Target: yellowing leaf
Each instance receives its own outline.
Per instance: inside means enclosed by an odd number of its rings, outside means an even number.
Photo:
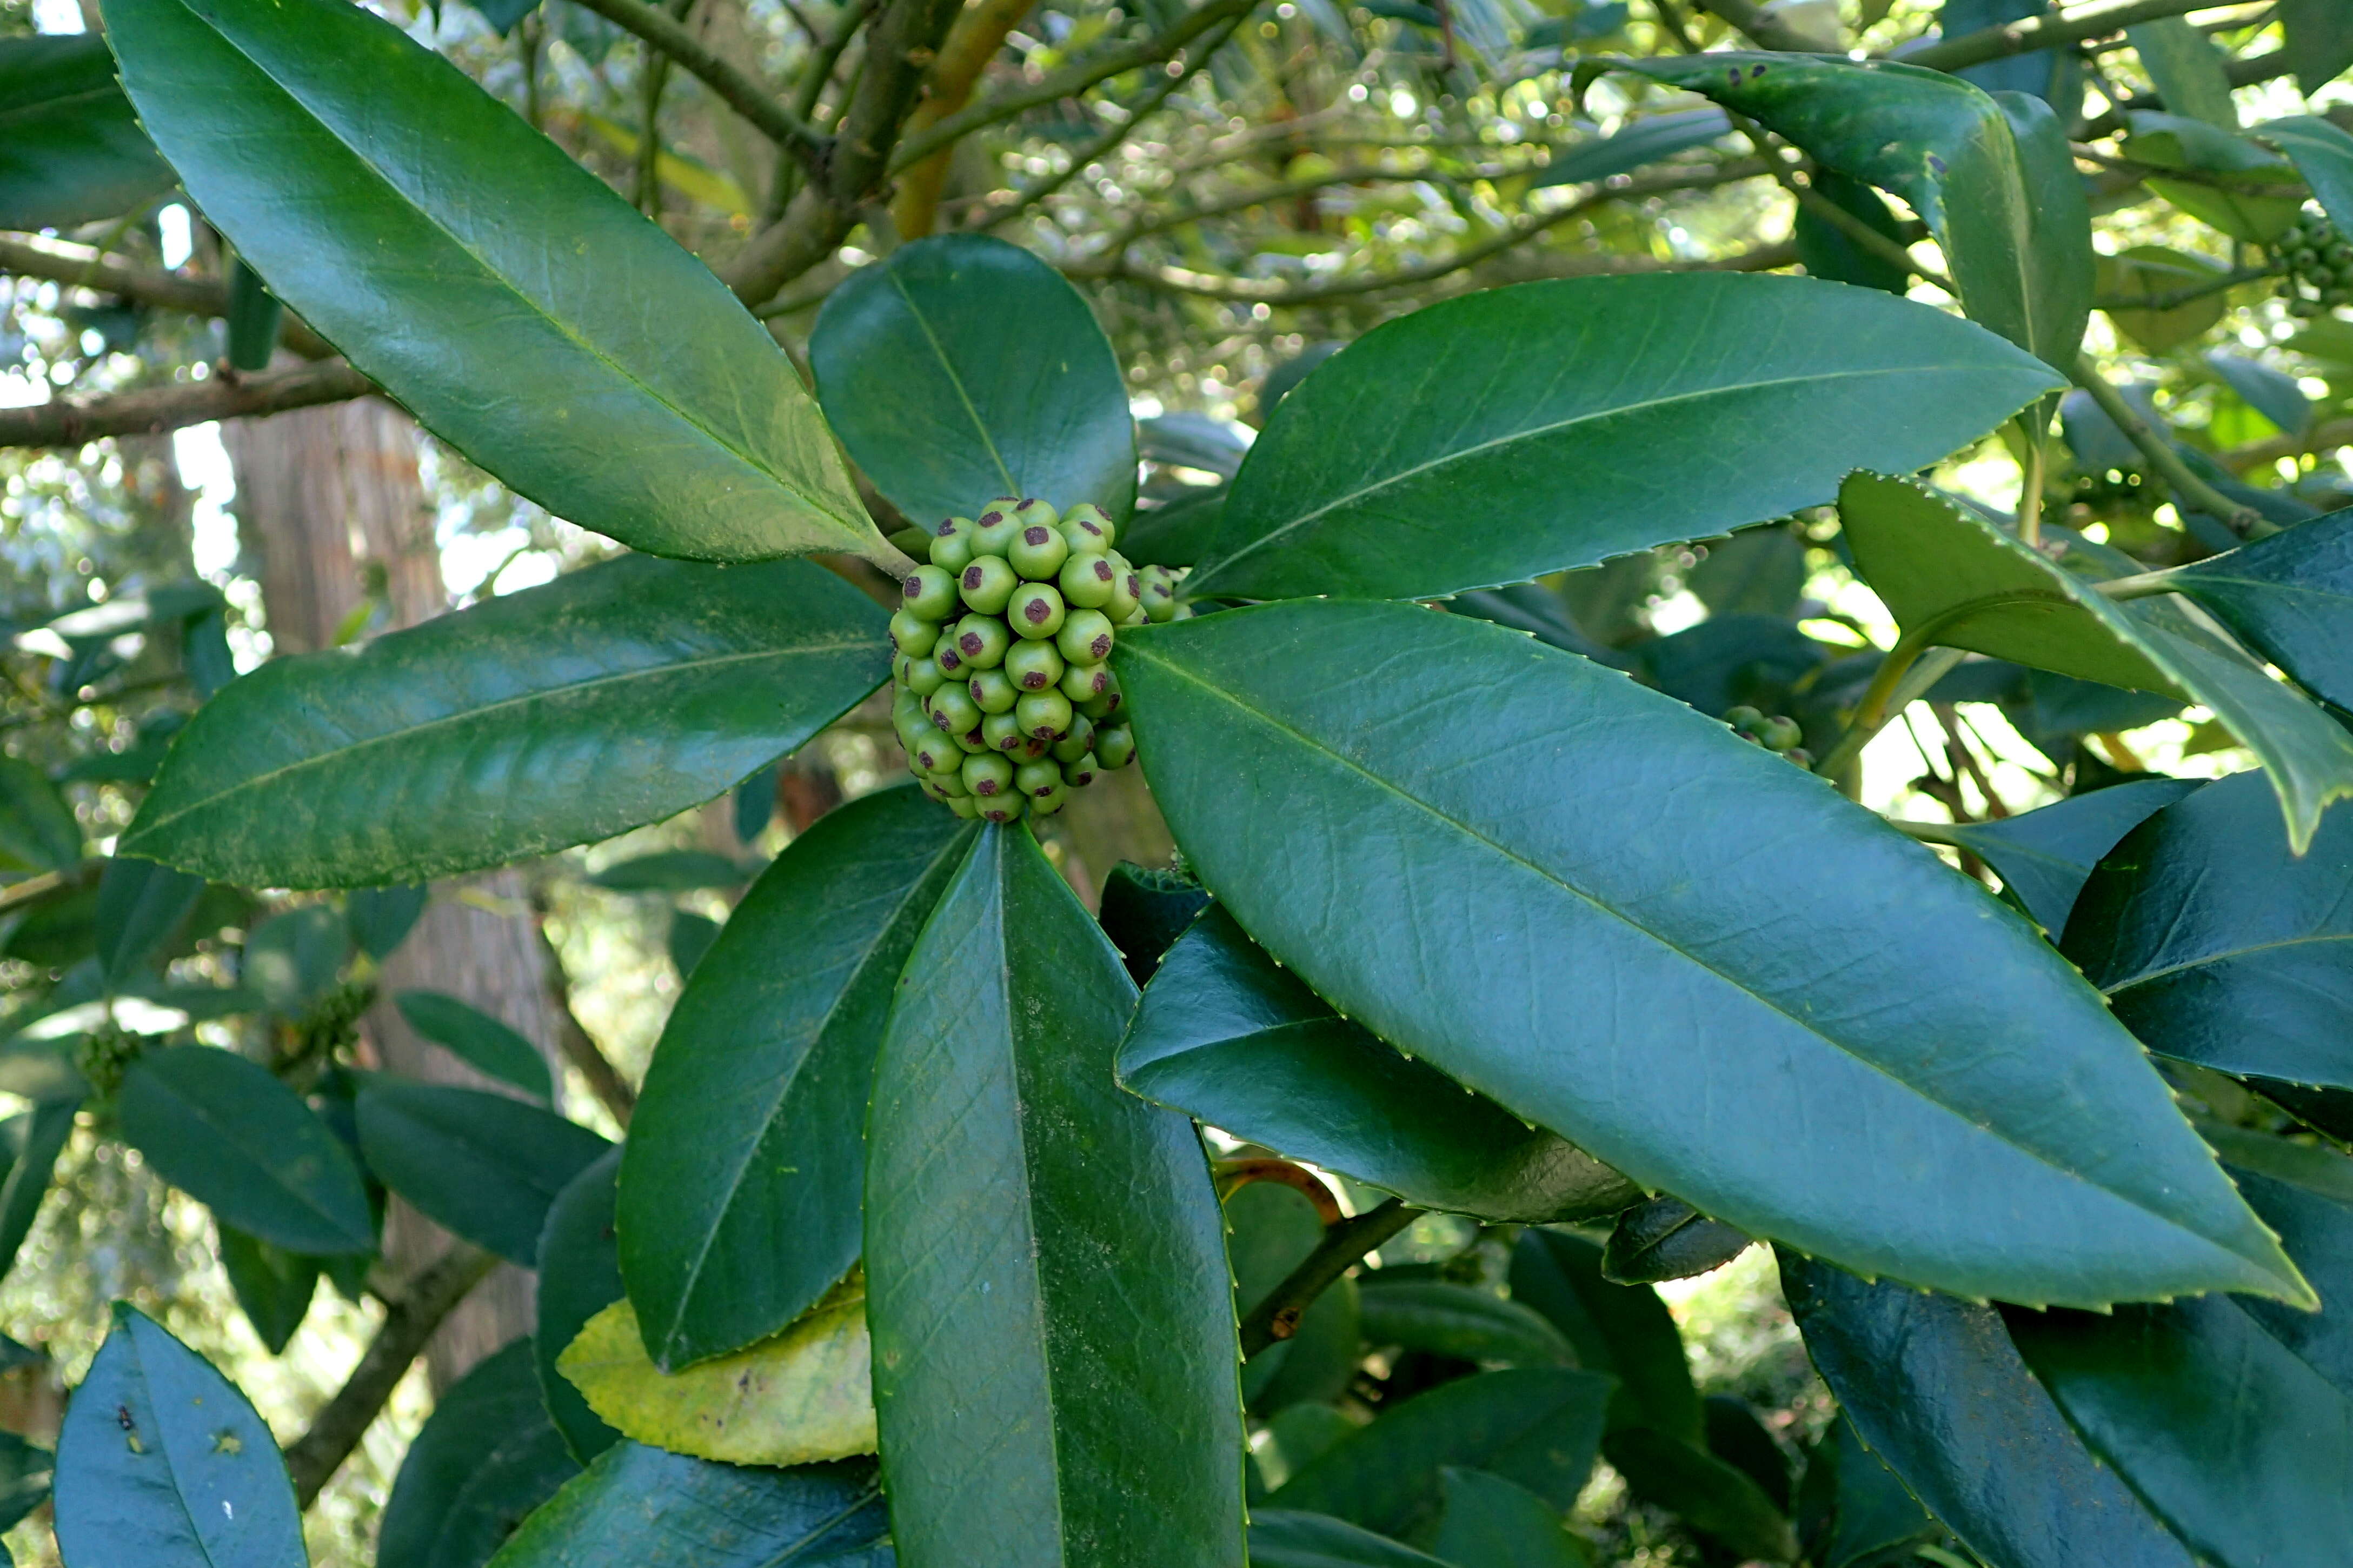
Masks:
[[[634,1440],[678,1453],[738,1464],[795,1465],[875,1452],[877,1426],[871,1391],[871,1353],[862,1277],[855,1275],[785,1331],[745,1350],[670,1374],[659,1371],[644,1350],[634,1310],[625,1299],[596,1314],[556,1363],[598,1415]]]

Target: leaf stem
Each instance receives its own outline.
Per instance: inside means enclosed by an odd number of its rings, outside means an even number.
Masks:
[[[1402,1230],[1425,1211],[1406,1206],[1401,1200],[1392,1197],[1372,1209],[1328,1228],[1321,1242],[1298,1267],[1243,1317],[1240,1325],[1240,1348],[1245,1361],[1295,1333],[1301,1317],[1320,1295],[1368,1253]]]
[[[1884,660],[1859,702],[1854,721],[1812,771],[1824,777],[1836,778],[1895,713],[1900,713],[1966,657],[1962,649],[1932,648],[1934,636],[1942,624],[1941,620],[1900,638]]]
[[[2213,515],[2242,538],[2252,536],[2262,521],[2256,512],[2226,498],[2192,472],[2172,445],[2134,409],[2087,358],[2078,353],[2067,369],[2070,375],[2145,457],[2173,490],[2178,502],[2186,502],[2189,508]]]
[[[2088,584],[2094,590],[2111,600],[2124,601],[2155,596],[2177,591],[2173,584],[2181,569],[2177,567],[2132,574]]]

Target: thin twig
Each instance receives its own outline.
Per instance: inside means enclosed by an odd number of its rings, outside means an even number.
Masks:
[[[2284,268],[2277,267],[2242,268],[2216,276],[2206,281],[2161,293],[2094,297],[2092,308],[2110,312],[2137,310],[2158,311],[2169,310],[2243,283],[2280,276]]]
[[[2088,359],[2079,353],[2067,368],[2069,374],[2143,455],[2174,492],[2177,502],[2216,518],[2242,538],[2251,536],[2263,522],[2259,513],[2221,494],[2191,470],[2168,440],[2147,423],[2108,382]]]
[[[2215,0],[2100,0],[2096,3],[2056,13],[2045,13],[1944,40],[1905,55],[1904,63],[1949,72],[2010,57],[2122,32],[2127,26],[2211,7]]]
[[[728,61],[712,53],[683,26],[658,7],[635,0],[576,0],[577,4],[635,36],[703,82],[734,111],[776,143],[813,167],[821,163],[828,139],[805,120],[787,110],[765,88]]]
[[[0,409],[0,447],[74,447],[107,436],[157,433],[216,420],[252,416],[352,399],[375,392],[375,384],[345,361],[336,359],[282,372],[235,377],[217,375],[206,381],[143,389],[78,404],[59,401],[21,408]]]
[[[227,289],[223,283],[136,266],[94,247],[25,237],[0,237],[0,273],[39,279],[112,295],[142,304],[204,317],[225,318],[228,310]],[[280,342],[301,357],[315,359],[332,356],[334,349],[290,313],[281,314]]]
[[[1390,1198],[1369,1211],[1328,1228],[1317,1246],[1300,1265],[1240,1320],[1240,1342],[1245,1361],[1295,1332],[1302,1315],[1322,1293],[1366,1255],[1411,1224],[1425,1211],[1406,1206],[1399,1199]]]
[[[573,1005],[569,979],[560,953],[545,927],[546,910],[543,904],[534,910],[533,929],[542,949],[548,997],[554,1009],[558,1047],[588,1084],[591,1090],[623,1129],[628,1129],[634,1112],[637,1094],[581,1025]]]

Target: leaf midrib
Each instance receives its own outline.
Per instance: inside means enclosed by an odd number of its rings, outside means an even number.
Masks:
[[[786,1546],[781,1552],[762,1561],[755,1568],[783,1568],[813,1542],[817,1542],[881,1496],[880,1487],[871,1485],[851,1500]]]
[[[1005,494],[1018,494],[1018,485],[971,397],[965,380],[944,348],[922,308],[918,306],[896,270],[885,268],[885,275],[915,321],[975,430],[1005,484]]]
[[[1277,731],[1293,738],[1304,749],[1327,758],[1504,860],[1516,865],[1660,945],[1701,971],[1713,974],[1746,997],[1952,1118],[1963,1131],[1985,1134],[2013,1148],[2040,1165],[2156,1217],[2168,1226],[2239,1260],[2260,1267],[2259,1262],[2151,1207],[2137,1197],[2097,1183],[2084,1173],[2052,1163],[2047,1155],[2021,1144],[1996,1127],[1980,1124],[1887,1068],[1862,1056],[1669,940],[1567,882],[1549,870],[1454,819],[1313,738],[1145,648],[1129,644],[1130,657],[1146,659]]]
[[[2129,989],[2195,969],[2223,963],[2259,953],[2303,946],[2338,942],[2353,942],[2353,932],[2306,933],[2278,940],[2221,950],[2145,972],[2100,989],[2110,997]]]
[[[796,646],[788,649],[770,648],[608,673],[586,680],[542,688],[370,737],[250,776],[172,813],[159,816],[133,836],[132,841],[143,841],[185,818],[222,805],[237,797],[310,770],[330,766],[382,747],[409,741],[439,729],[470,723],[491,715],[612,685],[717,670],[736,664],[883,647],[882,643],[871,638]]]
[[[211,1131],[249,1165],[267,1178],[270,1184],[326,1223],[329,1229],[346,1238],[351,1236],[339,1216],[311,1200],[310,1194],[289,1184],[280,1173],[251,1152],[244,1142],[235,1136],[233,1127],[218,1120],[208,1103],[186,1093],[169,1079],[151,1073],[150,1079],[179,1103],[193,1120]]]
[[[0,109],[0,129],[56,115],[61,110],[70,110],[117,95],[111,83],[49,98],[28,100],[12,109]]]

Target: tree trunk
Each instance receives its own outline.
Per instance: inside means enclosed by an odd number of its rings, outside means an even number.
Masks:
[[[268,627],[280,655],[329,647],[374,596],[390,627],[411,626],[448,609],[430,509],[421,489],[416,429],[404,414],[379,400],[367,399],[229,425],[224,433],[235,467],[237,512],[247,546],[260,556]],[[383,966],[380,999],[366,1019],[366,1034],[382,1067],[427,1081],[504,1089],[413,1033],[389,1001],[402,990],[428,988],[455,995],[518,1028],[562,1073],[547,964],[522,877],[511,868],[440,886],[412,934]],[[437,1393],[487,1354],[533,1328],[533,1276],[504,1265],[445,1321],[427,1350]],[[395,1270],[406,1276],[441,1254],[449,1237],[405,1205],[396,1202],[386,1222],[384,1253]]]

